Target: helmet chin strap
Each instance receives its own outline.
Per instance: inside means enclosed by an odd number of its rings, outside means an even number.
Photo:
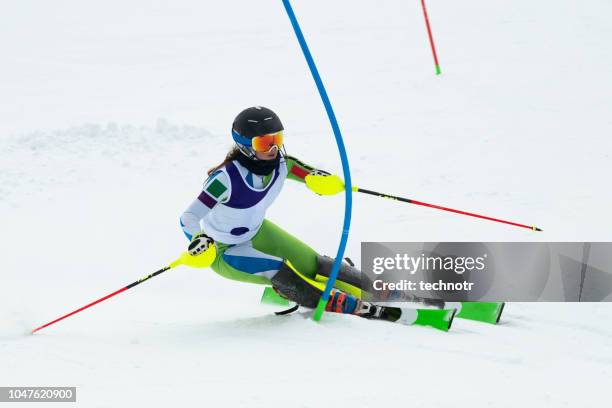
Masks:
[[[242,154],[249,158],[256,159],[255,154],[255,152],[250,148],[246,146],[236,143],[236,145]]]

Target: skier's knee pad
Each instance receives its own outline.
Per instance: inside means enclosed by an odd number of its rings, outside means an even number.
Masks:
[[[360,289],[362,276],[361,271],[355,267],[345,262],[342,262],[340,268],[338,275],[338,279]],[[335,260],[329,256],[319,255],[317,258],[317,274],[322,276],[329,277]]]
[[[283,262],[278,272],[273,276],[271,280],[273,287],[289,300],[295,302],[301,306],[312,308],[316,308],[322,293],[320,289],[314,286],[297,273],[285,262]]]

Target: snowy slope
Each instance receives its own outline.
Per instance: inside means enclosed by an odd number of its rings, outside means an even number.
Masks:
[[[458,320],[450,333],[328,315],[317,325],[305,313],[279,318],[259,303],[261,288],[222,279],[209,270],[176,269],[31,337],[26,331],[167,265],[186,245],[177,217],[198,193],[206,169],[220,161],[231,144],[227,131],[236,112],[259,103],[276,110],[284,122],[288,152],[314,165],[339,173],[340,163],[327,118],[280,1],[228,2],[177,0],[172,5],[111,1],[95,5],[68,0],[49,2],[21,1],[8,4],[0,17],[0,217],[4,266],[0,275],[0,385],[77,385],[79,407],[192,405],[197,401],[213,406],[320,406],[322,400],[342,406],[393,403],[511,407],[519,404],[601,406],[612,371],[612,333],[609,304],[509,304],[503,324],[495,327]],[[347,254],[359,263],[360,241],[605,241],[610,240],[609,185],[612,122],[609,118],[612,58],[609,44],[611,3],[604,1],[429,1],[428,7],[444,75],[435,77],[419,1],[293,1],[333,103],[347,145],[354,182],[359,186],[541,226],[541,234],[364,196],[356,196]],[[289,182],[268,217],[324,253],[334,255],[339,239],[343,197],[319,197]]]

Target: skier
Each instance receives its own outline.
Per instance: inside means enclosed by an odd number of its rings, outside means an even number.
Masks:
[[[222,163],[210,169],[202,191],[181,216],[181,227],[189,240],[188,253],[193,256],[201,255],[212,246],[216,246],[216,256],[211,266],[214,271],[229,279],[272,286],[278,294],[304,307],[315,308],[322,293],[321,276],[329,276],[334,259],[320,255],[306,244],[265,218],[266,211],[280,193],[287,178],[304,184],[318,195],[330,195],[344,191],[344,183],[338,176],[313,168],[286,154],[283,142],[283,126],[278,116],[268,108],[257,106],[244,109],[234,120],[231,132],[235,145]],[[399,309],[380,306],[358,299],[360,271],[343,262],[339,276],[349,282],[338,280],[336,287],[351,288],[355,296],[337,288],[332,291],[326,306],[327,311],[395,321],[400,317]]]

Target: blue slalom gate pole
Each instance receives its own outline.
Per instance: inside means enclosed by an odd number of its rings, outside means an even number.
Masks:
[[[283,4],[285,8],[305,58],[318,90],[329,119],[335,138],[338,148],[342,164],[345,187],[345,210],[343,228],[340,242],[335,260],[328,280],[326,286],[313,315],[314,321],[319,321],[323,315],[331,290],[332,290],[338,274],[345,250],[350,227],[352,207],[352,187],[349,164],[341,132],[338,124],[330,101],[316,66],[289,0],[283,0]]]

